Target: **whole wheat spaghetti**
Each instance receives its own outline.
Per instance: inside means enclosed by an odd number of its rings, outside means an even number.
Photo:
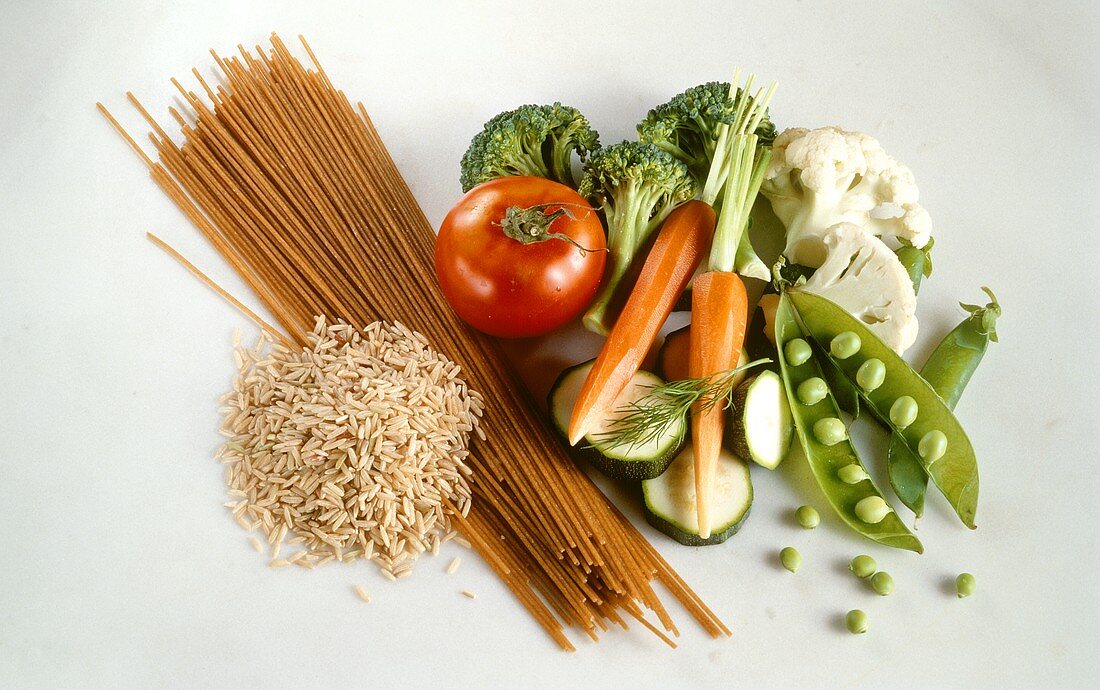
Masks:
[[[156,159],[145,152],[99,104],[99,108],[149,166],[152,177],[242,277],[273,314],[290,339],[304,346],[318,315],[359,328],[381,320],[399,321],[427,337],[432,346],[458,364],[469,386],[484,395],[483,441],[473,443],[468,459],[473,508],[466,517],[450,504],[450,519],[542,627],[565,649],[574,649],[563,626],[577,627],[590,637],[633,618],[671,644],[667,636],[644,617],[647,609],[672,636],[679,633],[652,586],[659,579],[712,637],[730,632],[571,460],[535,408],[494,341],[467,328],[446,305],[436,285],[432,268],[434,234],[360,103],[356,109],[332,83],[303,39],[312,67],[302,66],[274,34],[271,49],[239,50],[239,57],[212,56],[223,73],[222,84],[210,84],[194,69],[201,96],[173,80],[188,108],[168,110],[183,132],[182,144],[174,142],[131,93],[127,96],[148,122]]]

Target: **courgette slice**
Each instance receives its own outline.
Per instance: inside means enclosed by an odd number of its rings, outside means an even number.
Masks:
[[[681,451],[665,472],[659,477],[642,482],[646,520],[656,529],[687,546],[704,546],[722,543],[738,532],[749,513],[753,498],[753,490],[748,465],[727,449],[721,450],[713,492],[711,515],[711,536],[705,539],[699,537],[694,476],[694,461],[692,448],[689,443]]]
[[[731,449],[740,457],[750,459],[768,469],[775,469],[788,454],[793,434],[793,422],[782,379],[774,371],[764,370],[753,378],[742,383],[735,392],[731,408],[731,420],[727,440]]]
[[[632,378],[615,402],[608,417],[590,431],[579,445],[571,448],[576,455],[590,462],[603,473],[614,479],[636,481],[649,479],[660,475],[674,459],[686,436],[686,420],[680,418],[655,439],[636,445],[612,445],[603,435],[612,428],[613,424],[627,412],[624,408],[642,398],[654,388],[665,382],[651,372],[639,371]],[[548,404],[553,425],[563,439],[567,439],[567,431],[574,404],[595,360],[591,360],[565,370],[556,381],[548,396]]]

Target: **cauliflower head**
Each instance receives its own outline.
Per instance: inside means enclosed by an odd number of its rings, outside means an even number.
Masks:
[[[887,154],[877,140],[867,135],[830,126],[811,130],[800,128],[788,129],[777,137],[772,148],[772,156],[761,190],[787,229],[787,240],[784,255],[795,263],[817,268],[826,258],[822,241],[825,231],[840,222],[852,223],[875,237],[906,240],[917,248],[924,248],[931,239],[932,225],[928,213],[918,204],[918,189],[910,169]]]
[[[827,229],[819,238],[825,257],[819,268],[799,289],[827,298],[860,320],[891,349],[901,355],[915,340],[919,329],[915,313],[916,297],[912,282],[893,252],[884,242],[851,223],[838,223]]]

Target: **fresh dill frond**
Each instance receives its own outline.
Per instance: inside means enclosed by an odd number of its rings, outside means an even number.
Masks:
[[[730,406],[738,381],[738,374],[752,367],[769,363],[773,360],[764,358],[752,361],[742,366],[709,376],[672,381],[652,388],[641,398],[617,409],[625,414],[610,425],[609,429],[599,435],[599,440],[613,447],[624,446],[631,448],[656,440],[678,420],[689,414],[693,407],[703,412],[721,403],[723,409]]]

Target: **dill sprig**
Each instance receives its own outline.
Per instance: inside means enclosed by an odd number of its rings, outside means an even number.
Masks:
[[[679,380],[652,387],[646,395],[616,410],[627,413],[615,421],[607,431],[599,434],[599,439],[613,447],[625,445],[629,448],[642,445],[658,438],[671,426],[690,412],[695,405],[699,411],[705,411],[722,402],[723,409],[730,407],[738,381],[738,374],[752,367],[773,361],[765,358],[752,361],[742,366],[709,376]]]

